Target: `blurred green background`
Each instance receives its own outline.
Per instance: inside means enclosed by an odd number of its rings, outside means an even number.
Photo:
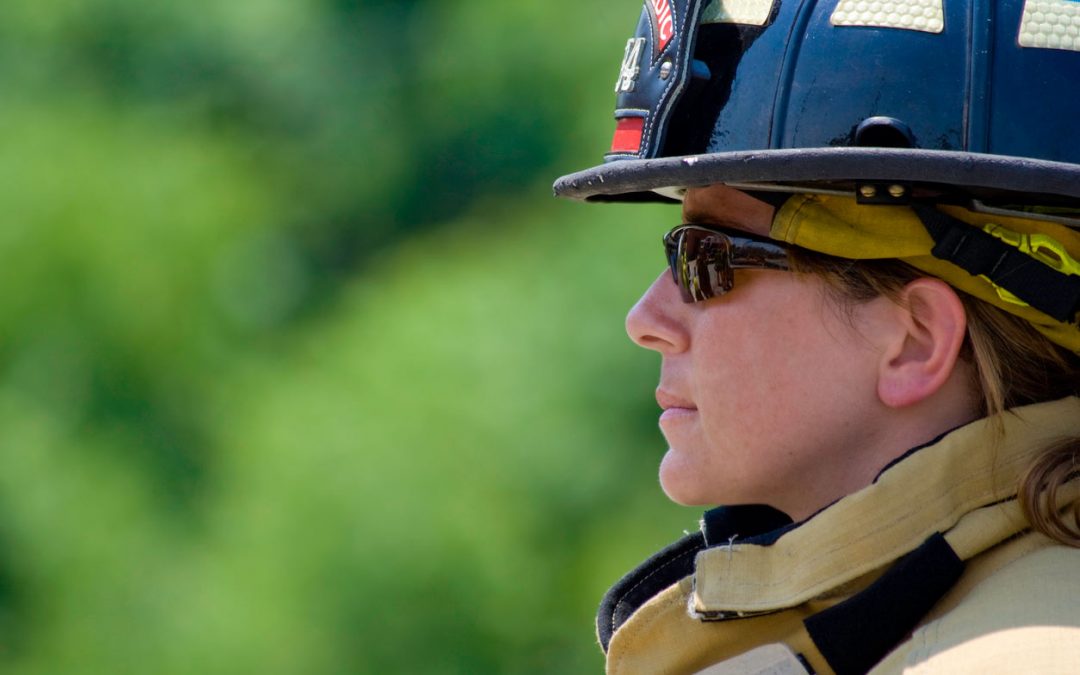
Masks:
[[[669,505],[655,482],[662,449],[652,394],[658,359],[630,345],[621,328],[625,311],[662,266],[658,235],[678,217],[670,208],[560,203],[549,196],[554,176],[598,163],[612,132],[612,85],[640,3],[465,0],[188,0],[4,0],[0,5],[0,327],[0,671],[14,673],[543,673],[600,671],[591,620],[600,595],[618,576],[693,523],[697,513]]]

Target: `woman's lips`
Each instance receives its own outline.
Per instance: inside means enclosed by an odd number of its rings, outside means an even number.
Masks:
[[[673,423],[679,420],[697,415],[697,409],[691,408],[671,407],[664,410],[659,418],[659,422],[662,426],[666,424]]]
[[[656,399],[659,405],[663,410],[659,420],[661,425],[674,422],[677,420],[693,416],[697,414],[697,408],[692,402],[659,388],[656,390]]]

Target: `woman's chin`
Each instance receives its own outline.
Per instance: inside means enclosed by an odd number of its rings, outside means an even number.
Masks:
[[[659,473],[660,484],[665,494],[672,502],[684,506],[702,506],[717,503],[709,497],[710,489],[700,468],[695,468],[679,451],[672,448],[666,452],[660,464]]]

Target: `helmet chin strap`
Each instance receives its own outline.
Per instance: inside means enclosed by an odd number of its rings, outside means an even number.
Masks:
[[[930,252],[934,257],[953,263],[973,275],[984,276],[1001,291],[1006,291],[1018,300],[1017,304],[1026,304],[1064,323],[1077,323],[1077,314],[1080,310],[1080,278],[1077,274],[1077,262],[1062,250],[1056,254],[1060,264],[1060,270],[1000,238],[931,207],[923,205],[913,205],[913,209],[936,243]]]

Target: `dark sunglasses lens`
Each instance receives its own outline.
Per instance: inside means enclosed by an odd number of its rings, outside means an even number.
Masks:
[[[675,285],[680,289],[684,301],[690,301],[686,292],[681,271],[682,265],[680,261],[683,258],[680,254],[682,236],[676,229],[664,235],[664,243],[667,260]]]
[[[683,300],[689,302],[703,301],[729,291],[734,284],[730,265],[731,241],[726,235],[699,228],[687,227],[674,230],[665,239],[666,252],[675,282],[680,289]]]

